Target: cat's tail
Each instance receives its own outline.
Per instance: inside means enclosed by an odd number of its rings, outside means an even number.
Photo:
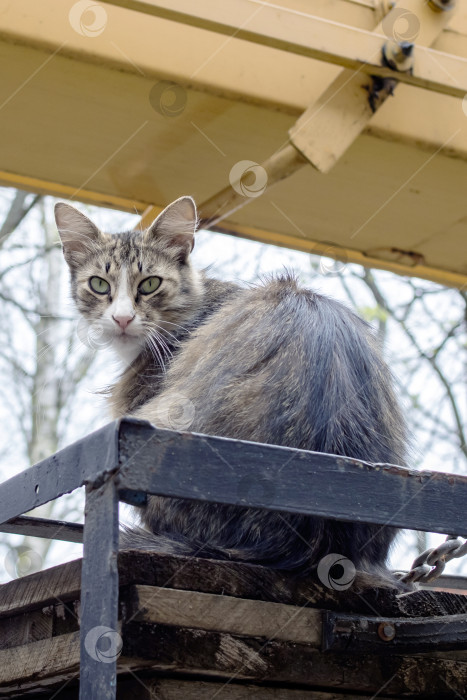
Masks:
[[[240,566],[244,564],[252,564],[264,566],[264,563],[258,562],[254,552],[242,551],[238,550],[213,547],[206,544],[196,544],[191,540],[186,539],[182,536],[154,534],[140,527],[121,525],[119,536],[119,551],[134,550],[149,552],[211,559],[221,561],[235,562]],[[384,566],[374,566],[372,572],[356,570],[354,583],[357,590],[364,590],[370,588],[386,588],[395,589],[401,592],[413,590],[413,586],[402,584],[394,574]],[[316,566],[305,572],[290,572],[301,577],[311,576],[316,581]],[[271,571],[278,568],[265,567]]]
[[[227,549],[210,546],[206,543],[200,544],[174,533],[169,536],[166,535],[154,534],[140,527],[121,525],[119,535],[119,550],[138,550],[188,556],[194,556],[198,557],[222,560],[232,560],[238,558],[238,553]]]
[[[130,527],[125,525],[121,525],[119,533],[119,550],[133,550],[156,551],[170,554],[189,555],[193,554],[193,549],[188,542],[175,540],[171,537],[156,535],[142,528],[134,526]]]

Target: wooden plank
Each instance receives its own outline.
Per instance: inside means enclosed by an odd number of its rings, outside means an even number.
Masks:
[[[78,676],[80,665],[79,632],[73,632],[10,649],[0,650],[0,697],[11,697],[13,689],[24,691],[33,689],[42,690],[48,686],[53,686],[58,683],[62,683]],[[124,671],[127,667],[142,669],[152,665],[150,661],[140,660],[136,663],[131,659],[119,657],[119,672]]]
[[[203,623],[214,625],[221,613],[231,625],[239,625],[239,617],[235,615],[235,605],[239,606],[246,618],[253,613],[252,601],[232,600],[223,600],[221,596],[191,596],[189,592],[165,591],[158,588],[157,595],[168,597],[169,605],[161,606],[150,600],[151,590],[144,586],[141,601],[147,608],[140,614],[146,622],[135,619],[124,626],[125,658],[119,662],[119,670],[131,667],[133,671],[146,668],[166,672],[213,674],[228,679],[233,674],[240,679],[269,680],[280,682],[355,689],[361,688],[361,676],[366,678],[362,692],[377,692],[377,683],[386,683],[390,678],[384,665],[373,656],[363,661],[345,655],[329,659],[319,655],[310,657],[307,651],[311,646],[278,639],[276,632],[274,642],[268,642],[268,637],[210,632],[200,628],[177,631],[173,624],[168,626],[163,623],[171,618],[172,613],[179,615],[176,624],[192,624],[203,615],[207,618]],[[225,581],[233,580],[237,595],[242,592],[241,582],[247,572],[245,590],[254,583],[260,590],[263,568],[139,553],[123,553],[126,573],[142,571],[145,576],[151,571],[164,576],[166,585],[170,576],[182,584],[205,581],[206,587],[216,585],[221,593]],[[0,680],[2,669],[10,669],[0,696],[11,695],[11,688],[21,682],[21,688],[43,688],[44,684],[67,680],[75,675],[73,655],[65,660],[59,654],[56,665],[50,660],[56,657],[56,644],[71,638],[65,634],[43,642],[36,642],[20,649],[21,662],[27,659],[23,676],[11,676],[19,666],[11,666],[12,653],[19,659],[19,648],[7,650],[11,655],[0,652]],[[446,656],[438,659],[419,658],[413,666],[412,659],[389,658],[386,665],[396,674],[386,695],[401,693],[414,694],[419,678],[432,678],[435,668],[438,675],[458,678],[460,683],[465,682],[465,657]],[[266,571],[266,582],[270,574],[280,590],[288,580],[291,591],[301,584],[292,578]],[[431,687],[421,685],[418,697],[441,698],[439,682]],[[132,616],[132,592],[128,590],[122,592],[126,619]],[[257,624],[262,635],[268,631],[268,620],[260,615]],[[378,591],[373,605],[384,605],[384,592]],[[217,607],[209,620],[208,597]],[[47,659],[42,673],[36,671],[41,659]],[[198,605],[198,610],[188,609],[185,600]],[[155,612],[157,623],[148,622],[151,612]],[[399,600],[412,602],[418,593]],[[48,571],[43,573],[38,575],[47,580]],[[233,616],[232,620],[227,619],[229,608]],[[303,615],[317,612],[302,610]],[[302,602],[307,590],[302,589]],[[25,578],[17,583],[28,584]],[[431,599],[431,593],[425,592],[425,596]],[[449,601],[456,596],[445,596]],[[177,599],[181,610],[176,609]],[[75,572],[77,562],[72,562]],[[303,677],[307,668],[309,673]]]
[[[80,559],[14,580],[0,586],[0,617],[8,616],[18,612],[25,612],[59,602],[79,599],[81,583],[81,568],[82,560]]]
[[[125,606],[125,618],[141,622],[156,623],[223,632],[244,636],[252,636],[291,641],[308,644],[314,647],[319,647],[321,643],[321,611],[308,608],[261,601],[243,600],[227,596],[217,595],[152,586],[134,586],[130,591],[129,602]]]
[[[2,619],[0,626],[1,633],[0,638],[0,649],[6,649],[23,645],[43,639],[51,638],[53,633],[53,616],[51,608],[45,608],[41,610],[32,611],[13,616],[6,619]]]
[[[325,587],[313,576],[301,578],[289,573],[275,571],[260,566],[142,551],[125,551],[118,554],[120,590],[134,584],[168,587],[179,590],[189,590],[233,597],[282,603],[300,606],[307,604],[312,607],[351,613],[374,614],[375,610],[388,617],[419,617],[462,613],[465,608],[465,596],[434,591],[418,590],[407,596],[397,597],[397,590],[378,588],[378,580],[358,574],[351,588],[345,591],[336,591]],[[80,599],[81,558],[10,582],[0,586],[0,618],[6,617],[60,603],[71,603]]]
[[[356,459],[190,433],[180,433],[155,428],[147,422],[124,418],[120,425],[119,447],[121,488],[141,492],[295,513],[300,513],[346,521],[374,523],[449,534],[467,535],[467,524],[463,513],[467,497],[467,477],[431,471],[418,471],[385,464],[372,465]],[[267,503],[248,487],[253,477],[268,487]]]
[[[3,688],[14,683],[20,683],[24,687],[28,687],[28,682],[32,681],[33,687],[40,687],[41,680],[52,676],[57,680],[70,678],[79,671],[79,631],[50,639],[38,641],[24,646],[0,651],[0,695],[9,695]]]
[[[66,602],[57,602],[53,605],[49,605],[36,609],[2,618],[0,625],[0,649],[7,649],[54,637],[66,633],[78,631],[79,627],[79,600]]]
[[[277,640],[268,642],[254,637],[236,637],[227,634],[140,623],[129,623],[122,631],[124,642],[123,654],[118,661],[119,673],[131,668],[132,674],[145,669],[153,673],[192,674],[208,678],[213,676],[226,680],[240,680],[298,685],[323,691],[327,689],[359,693],[378,693],[384,687],[384,696],[428,698],[434,700],[447,697],[445,679],[449,681],[453,697],[463,694],[467,685],[467,665],[464,661],[421,655],[410,657],[395,656],[381,657],[370,655],[323,654],[309,646]],[[78,633],[72,633],[12,649],[0,651],[0,697],[11,697],[13,689],[43,689],[46,683],[63,682],[76,676],[79,662]]]
[[[416,697],[438,699],[445,696],[445,678],[449,680],[453,692],[463,693],[467,684],[467,666],[466,662],[418,655],[414,657],[335,654],[324,654],[309,646],[277,640],[266,641],[245,636],[241,638],[227,634],[136,623],[123,626],[124,656],[137,659],[153,660],[153,670],[213,675],[229,679],[295,684],[318,689],[333,688],[355,692],[378,693],[383,687],[386,695],[412,695]]]
[[[467,651],[467,618],[464,614],[408,619],[352,615],[281,604],[237,599],[227,596],[218,596],[194,592],[147,586],[134,586],[125,602],[125,618],[139,622],[157,623],[229,633],[238,636],[252,636],[303,643],[319,649],[324,628],[324,650],[393,654],[456,650]],[[394,638],[384,641],[379,631],[384,625],[394,629]]]

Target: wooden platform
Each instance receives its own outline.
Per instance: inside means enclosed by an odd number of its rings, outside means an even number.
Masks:
[[[118,662],[118,698],[166,698],[308,698],[323,700],[372,697],[389,698],[413,697],[438,699],[463,697],[467,683],[467,651],[451,650],[422,652],[427,624],[435,622],[438,628],[466,611],[467,603],[465,596],[442,592],[420,591],[398,597],[395,590],[369,587],[359,577],[347,591],[333,591],[311,578],[305,580],[253,566],[140,552],[124,552],[119,554],[120,599],[119,632],[124,643]],[[79,670],[79,624],[81,559],[0,586],[0,697],[77,699]],[[345,638],[345,616],[358,616],[366,630],[371,652],[357,649],[349,636],[345,651],[323,651],[324,632],[334,629],[338,647]],[[380,619],[395,618],[402,623],[410,619],[421,642],[398,635],[391,641],[383,641]],[[440,648],[449,647],[450,642],[445,640]],[[329,627],[335,617],[340,624]]]

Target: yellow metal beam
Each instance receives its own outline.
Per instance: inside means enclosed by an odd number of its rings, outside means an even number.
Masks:
[[[254,227],[237,225],[228,227],[216,226],[214,230],[255,241],[317,255],[323,255],[336,258],[341,261],[359,264],[379,269],[385,269],[401,275],[408,275],[423,278],[447,286],[462,288],[467,288],[467,276],[450,271],[416,264],[411,267],[397,262],[385,261],[351,248],[332,246],[326,242],[308,240],[301,236],[276,232]],[[146,209],[147,215],[142,220],[143,226],[148,226],[163,208],[132,200],[86,189],[79,192],[79,201],[108,208],[113,208],[131,213],[143,213]],[[29,191],[66,199],[73,199],[74,189],[66,185],[6,172],[0,170],[0,185],[13,187]]]
[[[105,5],[107,19],[103,33],[89,37],[72,29],[67,14],[74,4],[72,0],[21,0],[6,7],[0,12],[0,38],[10,45],[29,47],[36,47],[45,53],[37,61],[45,61],[52,53],[56,55],[47,67],[60,57],[117,70],[124,75],[134,75],[135,81],[143,76],[152,81],[163,79],[176,82],[188,90],[192,89],[236,101],[240,104],[254,104],[297,117],[317,98],[335,77],[339,69],[333,65],[236,39],[227,40],[225,36],[135,12],[129,12],[120,7]],[[460,100],[427,90],[422,91],[401,84],[398,90],[404,100],[388,100],[369,125],[372,134],[393,141],[399,141],[436,149],[449,139],[449,148],[454,157],[467,158],[467,133],[464,128],[465,119]],[[445,53],[467,58],[467,4],[461,0],[455,12],[435,13],[425,4],[425,11],[417,31],[417,43],[423,42],[430,20],[438,24],[446,15],[449,21],[432,46]],[[313,14],[372,31],[381,15],[375,11],[383,2],[338,0],[312,0]],[[292,10],[308,10],[310,0],[281,0],[281,5]],[[398,2],[397,9],[413,12],[408,2],[404,0],[404,7]],[[5,62],[16,63],[17,56],[5,57]],[[184,51],[177,50],[178,46],[186,47]],[[15,167],[5,168],[18,172]],[[153,43],[157,36],[157,49]]]
[[[374,105],[370,103],[369,97],[373,82],[365,73],[344,68],[316,102],[311,105],[289,131],[291,143],[284,146],[262,163],[260,167],[269,188],[292,174],[302,167],[307,160],[322,173],[328,172],[361,133],[388,94],[387,87],[384,95],[377,96]],[[255,199],[245,196],[240,183],[230,185],[201,204],[200,210],[203,224],[210,228],[224,219],[230,218],[233,213]],[[442,31],[448,20],[447,13],[435,13],[427,7],[424,0],[406,0],[405,11],[424,22],[423,31],[420,25],[420,43],[430,45]],[[385,24],[379,24],[371,37],[379,37],[378,32],[395,22],[399,8],[395,6],[384,19]],[[144,213],[140,225],[147,226],[156,214],[150,207]],[[344,31],[350,28],[339,25]],[[156,0],[148,0],[152,5]]]
[[[452,12],[436,12],[427,5],[426,0],[403,0],[403,9],[409,25],[415,21],[419,24],[411,30],[416,35],[417,55],[409,57],[413,62],[409,72],[396,70],[392,71],[391,82],[377,89],[373,80],[369,80],[364,69],[354,71],[345,67],[317,100],[313,101],[289,131],[290,141],[310,163],[323,173],[328,172],[355,141],[369,123],[392,89],[407,75],[413,76],[419,68],[420,52],[427,51],[449,22]],[[401,5],[394,5],[375,30],[371,37],[376,37],[396,26],[401,10]],[[386,56],[390,55],[391,50],[399,51],[400,43],[390,40],[385,42]],[[431,59],[425,67],[428,72],[432,69],[432,60],[439,67],[432,55],[426,54]],[[464,78],[467,82],[467,60],[461,59],[464,63]],[[402,100],[398,89],[396,99]]]
[[[79,191],[74,187],[33,177],[12,173],[5,171],[0,171],[0,186],[11,187],[40,194],[48,195],[69,200],[75,200],[107,208],[111,208],[138,214],[142,214],[148,207],[148,203],[86,189],[79,189]],[[162,207],[155,207],[154,209],[158,214],[162,209]]]
[[[448,286],[465,288],[467,284],[467,275],[458,274],[445,270],[437,270],[421,265],[415,265],[411,270],[405,265],[381,260],[349,248],[335,248],[331,250],[329,244],[307,240],[302,237],[274,232],[256,228],[238,225],[234,228],[215,227],[217,231],[276,246],[297,250],[316,255],[324,255],[330,257],[334,254],[340,260],[392,271],[398,274],[405,275],[409,274],[427,279]],[[150,214],[147,203],[88,190],[80,190],[78,201],[108,208],[113,208],[131,213],[142,213],[148,209],[148,217],[142,220],[143,225],[149,225],[163,208],[150,206]],[[13,187],[24,190],[66,199],[73,199],[74,189],[69,186],[6,172],[0,170],[0,185]]]
[[[2,183],[132,211],[154,203],[154,216],[168,202],[183,194],[192,194],[198,203],[205,203],[230,181],[231,168],[245,157],[260,164],[284,144],[287,132],[309,104],[315,103],[341,69],[325,62],[182,24],[103,3],[106,17],[99,34],[90,36],[68,17],[76,0],[17,0],[0,10],[0,63],[3,77],[0,87],[0,118]],[[351,260],[455,285],[464,285],[467,275],[467,230],[464,186],[467,155],[467,105],[457,98],[400,84],[394,99],[388,99],[347,152],[325,178],[312,168],[303,168],[275,188],[221,223],[226,230],[258,240],[314,252],[330,253],[329,245]],[[280,0],[281,6],[306,13],[310,6],[316,15],[374,32],[379,17],[371,0]],[[467,58],[467,3],[460,1],[456,15],[434,42],[435,49]],[[187,98],[183,112],[173,118],[164,114],[149,96],[172,80]],[[452,13],[436,13],[420,3],[436,25]],[[416,42],[421,43],[428,24],[423,20]],[[82,16],[84,28],[94,20],[91,12]]]
[[[315,255],[321,255],[339,260],[344,264],[349,263],[355,263],[367,267],[387,270],[403,276],[417,277],[429,280],[446,286],[467,289],[467,274],[456,273],[448,270],[438,269],[414,262],[412,266],[396,261],[384,260],[351,248],[334,246],[326,242],[308,240],[303,237],[288,233],[284,234],[236,224],[235,229],[216,225],[215,230],[221,232],[276,246],[297,250]],[[393,255],[395,260],[404,258],[404,252],[393,249]]]
[[[181,23],[269,47],[304,56],[368,74],[383,77],[394,77],[394,71],[382,64],[382,49],[385,43],[394,40],[393,34],[384,34],[384,24],[378,34],[256,0],[228,0],[221,3],[216,0],[199,0],[195,3],[190,0],[102,0],[106,3]],[[467,60],[418,45],[418,41],[413,53],[413,69],[409,72],[396,74],[399,81],[410,85],[461,98],[467,93]],[[418,17],[414,14],[415,20],[420,24]],[[428,13],[437,14],[428,8]]]

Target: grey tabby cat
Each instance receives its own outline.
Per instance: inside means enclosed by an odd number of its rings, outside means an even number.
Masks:
[[[216,280],[193,268],[190,261],[197,221],[195,202],[184,196],[168,206],[145,232],[102,233],[88,218],[68,204],[56,204],[56,219],[71,277],[71,291],[78,310],[88,322],[100,321],[105,337],[125,361],[126,367],[110,394],[113,417],[131,414],[169,428],[160,419],[172,397],[182,396],[194,410],[190,431],[343,455],[373,462],[404,464],[407,432],[392,386],[391,374],[380,356],[371,328],[343,304],[299,286],[291,275],[278,276],[258,286],[245,288]],[[231,506],[188,502],[151,496],[141,516],[144,527],[125,533],[123,546],[255,563],[305,574],[311,571],[326,554],[336,552],[349,558],[363,572],[384,572],[388,551],[395,535],[394,528],[334,521],[294,514],[288,515]]]

